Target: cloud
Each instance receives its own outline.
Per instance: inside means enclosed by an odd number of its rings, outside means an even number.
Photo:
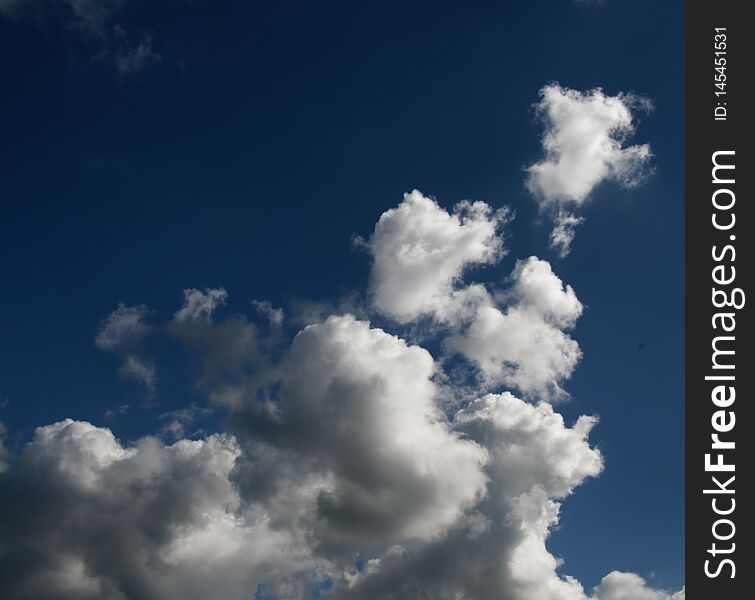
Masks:
[[[505,253],[499,227],[508,219],[509,209],[495,210],[483,203],[461,203],[451,214],[415,189],[397,208],[383,212],[367,245],[373,256],[371,279],[372,302],[376,310],[402,324],[410,324],[426,318],[442,326],[442,344],[451,354],[460,353],[477,365],[484,386],[489,389],[507,386],[529,396],[556,400],[567,396],[560,384],[570,376],[581,356],[579,346],[564,330],[573,328],[583,309],[570,285],[565,288],[548,263],[535,257],[517,263],[511,276],[512,288],[502,293],[492,294],[484,284],[466,282],[465,271],[471,265],[497,263]],[[422,337],[423,332],[412,331],[414,337]]]
[[[251,303],[260,314],[265,317],[270,325],[274,327],[278,327],[283,324],[284,317],[284,313],[283,309],[274,307],[269,301],[263,300],[252,300]]]
[[[537,109],[545,128],[542,140],[545,156],[543,160],[528,167],[527,188],[545,203],[569,201],[577,205],[582,204],[597,185],[606,180],[613,180],[624,186],[637,185],[647,173],[648,162],[652,155],[648,144],[623,147],[623,142],[634,133],[632,108],[649,108],[648,101],[632,95],[606,96],[600,88],[582,92],[552,84],[542,88]]]
[[[377,311],[401,323],[406,323],[427,316],[441,322],[453,323],[467,315],[487,295],[482,286],[458,286],[466,269],[475,265],[485,265],[497,262],[505,252],[499,229],[508,219],[509,209],[494,210],[483,202],[460,202],[451,214],[416,189],[405,196],[399,207],[386,211],[380,218],[368,243],[373,259],[371,278],[371,290],[373,305]]]
[[[132,447],[123,447],[108,430],[68,419],[39,429],[12,470],[5,474],[0,489],[0,595],[7,598],[124,599],[128,598],[203,599],[214,597],[235,599],[248,598],[257,584],[280,573],[313,568],[305,554],[283,535],[272,531],[258,514],[238,512],[239,499],[227,477],[239,452],[233,437],[218,434],[199,441],[182,440],[166,447],[153,438],[144,438]]]
[[[259,377],[266,379],[266,374],[271,368],[271,360],[277,349],[276,344],[261,336],[257,326],[242,315],[234,315],[218,321],[206,320],[174,321],[167,326],[166,331],[191,352],[199,367],[194,369],[196,383],[200,390],[207,392],[213,402],[223,405],[238,404],[241,400],[236,388],[238,383],[250,377],[254,381]]]
[[[514,285],[502,296],[508,307],[501,309],[493,305],[481,305],[468,329],[445,340],[447,348],[464,355],[477,366],[488,386],[505,385],[519,390],[526,395],[550,399],[558,399],[567,396],[561,386],[562,381],[570,376],[582,355],[579,344],[563,331],[574,326],[583,309],[571,286],[564,287],[561,281],[553,272],[549,263],[533,256],[524,261],[518,261],[510,277]]]
[[[128,413],[130,406],[129,404],[121,404],[113,408],[106,409],[104,415],[106,419],[112,418],[118,416]]]
[[[176,312],[174,316],[174,321],[181,323],[186,323],[195,322],[206,323],[211,321],[213,313],[217,307],[224,305],[228,295],[225,289],[221,288],[205,288],[204,291],[191,288],[183,290],[184,298],[184,306]]]
[[[275,399],[261,405],[256,397],[235,420],[241,436],[243,453],[234,475],[247,501],[261,503],[281,522],[304,527],[318,551],[326,556],[352,559],[355,551],[377,550],[410,539],[427,540],[442,534],[483,493],[486,480],[482,470],[487,454],[481,447],[456,435],[434,401],[435,387],[431,380],[435,363],[428,352],[345,314],[308,327],[296,336],[281,373],[280,389]]]
[[[586,442],[595,420],[586,416],[570,429],[548,404],[532,405],[507,393],[485,396],[458,413],[454,420],[455,428],[488,450],[490,456],[484,469],[489,478],[488,494],[466,512],[447,535],[418,546],[393,547],[379,557],[369,560],[361,573],[353,573],[348,580],[348,589],[335,594],[335,598],[408,600],[419,597],[447,600],[466,598],[521,600],[586,600],[579,582],[571,578],[562,578],[556,572],[558,561],[544,548],[548,530],[558,522],[559,499],[568,495],[587,478],[595,476],[602,470],[602,456]]]
[[[0,481],[0,595],[17,598],[226,598],[234,600],[252,596],[299,599],[311,598],[313,589],[327,588],[332,599],[414,600],[418,597],[529,600],[680,600],[684,597],[651,589],[636,575],[611,572],[589,597],[575,578],[559,574],[564,565],[547,550],[547,537],[559,521],[560,503],[603,468],[603,456],[587,439],[597,419],[583,415],[570,427],[549,403],[532,404],[507,393],[484,395],[448,418],[437,407],[433,375],[438,366],[427,351],[345,314],[305,328],[295,338],[276,373],[279,383],[265,395],[251,393],[230,412],[231,433],[167,444],[149,436],[132,445],[120,444],[109,430],[69,419],[39,429]],[[550,274],[541,264],[530,261],[518,266],[514,288],[521,303],[548,313],[554,322],[572,323],[579,308],[567,289],[555,293]]]
[[[0,11],[19,19],[25,16],[40,18],[44,16],[65,20],[72,26],[97,37],[106,35],[109,20],[113,14],[119,11],[125,4],[124,0],[61,0],[55,3],[50,3],[38,0],[0,0]]]
[[[156,377],[156,368],[151,362],[130,353],[124,360],[118,372],[122,377],[133,379],[142,384],[151,395],[155,393]]]
[[[451,214],[415,191],[397,207],[383,214],[367,244],[374,257],[370,296],[374,309],[401,327],[424,318],[441,324],[437,361],[429,351],[349,313],[322,317],[320,308],[307,313],[315,320],[284,345],[280,329],[267,341],[244,315],[214,316],[228,296],[224,289],[184,290],[185,304],[162,330],[202,356],[198,388],[227,410],[227,432],[206,436],[197,417],[210,410],[199,403],[162,415],[158,433],[124,445],[108,429],[69,419],[37,429],[31,442],[11,457],[0,447],[0,543],[0,596],[23,599],[244,598],[306,600],[325,590],[331,600],[498,600],[684,600],[684,590],[673,594],[650,587],[639,575],[613,571],[589,594],[548,549],[548,536],[559,523],[561,504],[580,486],[603,471],[605,459],[589,439],[598,418],[586,414],[568,424],[549,402],[567,395],[562,387],[582,355],[569,333],[584,310],[572,287],[563,283],[548,262],[534,256],[516,262],[505,287],[496,291],[466,281],[468,267],[495,263],[504,252],[499,230],[507,215],[482,203],[461,203]],[[144,334],[144,308],[120,306],[100,327],[103,348],[121,353],[133,376],[148,382],[150,371],[132,349]],[[488,392],[468,398],[468,390],[449,381],[444,370],[454,351],[474,364]],[[255,307],[275,321],[276,309],[260,302]]]
[[[160,419],[167,422],[160,430],[161,437],[174,440],[178,440],[185,437],[189,434],[193,437],[204,432],[200,430],[192,433],[187,432],[187,427],[196,422],[199,417],[208,415],[214,412],[210,408],[196,404],[198,403],[192,403],[187,407],[166,412],[160,415]]]
[[[120,77],[130,76],[160,62],[164,59],[154,47],[154,36],[148,33],[132,34],[118,21],[119,14],[128,3],[124,0],[59,0],[55,2],[47,2],[43,0],[0,0],[0,14],[15,20],[24,20],[34,22],[56,22],[64,32],[72,32],[84,47],[88,60],[111,63]]]
[[[136,40],[132,40],[124,28],[120,26],[115,26],[110,37],[112,41],[112,45],[101,52],[100,58],[111,60],[114,64],[118,74],[122,77],[132,76],[142,71],[148,67],[162,61],[162,57],[154,48],[154,35],[146,34]]]
[[[550,247],[558,252],[559,257],[564,258],[570,253],[572,243],[576,233],[576,227],[584,222],[584,218],[579,217],[568,211],[560,209],[554,219],[555,225],[549,236]]]
[[[636,574],[614,571],[605,576],[601,582],[593,591],[593,600],[684,600],[686,595],[684,589],[672,594],[647,587],[645,580]]]
[[[588,478],[597,476],[604,466],[600,452],[589,445],[587,438],[596,420],[590,417],[581,417],[573,427],[568,427],[549,404],[532,405],[507,394],[484,396],[457,414],[455,427],[489,450],[490,456],[485,468],[490,480],[487,497],[467,512],[445,536],[419,546],[392,547],[381,556],[366,560],[361,572],[355,571],[345,578],[346,586],[335,590],[334,598],[369,600],[411,600],[422,597],[444,600],[463,598],[522,600],[661,600],[684,600],[684,591],[672,594],[649,588],[639,576],[614,572],[608,575],[589,598],[576,578],[558,574],[562,563],[547,551],[546,542],[550,530],[558,524],[560,502]]]
[[[139,341],[149,332],[149,326],[143,321],[150,311],[145,305],[129,306],[119,302],[117,308],[104,320],[100,324],[95,340],[95,345],[102,350],[111,351],[118,351],[130,346]]]
[[[652,153],[648,144],[626,146],[624,142],[636,132],[632,111],[653,109],[650,100],[631,94],[607,95],[599,88],[584,92],[563,87],[556,83],[541,88],[537,113],[544,126],[542,144],[545,156],[542,160],[527,167],[526,187],[537,199],[542,209],[556,216],[556,228],[551,235],[551,244],[562,256],[568,254],[575,227],[581,221],[567,210],[581,206],[598,185],[606,181],[613,181],[624,187],[634,187],[643,181],[652,171],[650,164]]]
[[[145,336],[151,332],[151,327],[144,322],[145,318],[149,313],[149,309],[145,305],[129,306],[119,302],[118,307],[105,319],[101,322],[95,338],[95,345],[102,350],[122,356],[123,360],[118,372],[122,377],[135,380],[145,387],[150,396],[154,396],[156,380],[156,369],[152,361],[139,356],[138,349]]]
[[[8,457],[8,451],[5,445],[5,438],[7,429],[4,424],[0,421],[0,475],[5,472],[8,468],[8,464],[6,461]]]

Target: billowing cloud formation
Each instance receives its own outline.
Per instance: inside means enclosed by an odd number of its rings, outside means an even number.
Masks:
[[[494,296],[483,284],[466,283],[463,279],[464,268],[474,264],[493,264],[503,257],[503,244],[499,230],[508,210],[495,211],[483,202],[460,204],[474,216],[460,217],[460,208],[452,215],[415,189],[398,207],[383,213],[368,244],[373,256],[372,281],[373,301],[377,310],[405,324],[429,317],[451,331],[444,345],[450,352],[463,354],[477,366],[487,388],[506,387],[518,390],[527,396],[556,399],[566,396],[560,383],[570,376],[581,357],[579,345],[563,331],[574,326],[583,309],[570,285],[565,287],[547,262],[534,257],[517,263],[511,277],[511,288]]]
[[[434,402],[433,360],[428,352],[346,315],[327,319],[323,324],[310,326],[296,336],[282,372],[279,393],[274,401],[259,407],[257,400],[239,420],[241,430],[245,432],[244,459],[237,464],[236,477],[246,498],[261,502],[279,521],[306,528],[313,543],[324,555],[352,557],[355,552],[375,551],[410,539],[427,540],[443,534],[484,491],[486,480],[482,468],[488,457],[484,449],[450,431],[449,423]]]
[[[282,535],[269,529],[263,515],[238,513],[239,499],[227,476],[239,452],[233,437],[218,434],[201,441],[182,440],[168,447],[152,438],[144,438],[135,447],[124,448],[108,430],[68,419],[36,430],[34,437],[0,486],[0,597],[24,599],[117,599],[162,598],[166,599],[249,598],[257,583],[281,570],[293,570],[292,563],[306,564],[306,557]]]
[[[624,146],[624,142],[635,132],[632,110],[638,108],[648,111],[651,107],[649,100],[630,94],[607,95],[599,88],[582,92],[551,84],[542,88],[537,109],[544,126],[542,143],[545,154],[544,159],[527,167],[527,188],[539,201],[542,208],[554,214],[557,228],[551,236],[551,244],[562,255],[568,254],[578,220],[563,209],[581,205],[596,186],[605,181],[614,181],[625,187],[633,187],[642,181],[650,171],[649,164],[652,154],[649,144]]]
[[[571,429],[549,404],[531,405],[507,393],[483,397],[456,415],[456,428],[490,450],[486,471],[490,479],[488,496],[466,513],[446,535],[421,546],[394,546],[381,556],[367,561],[362,571],[346,577],[346,587],[337,589],[334,597],[365,600],[409,600],[425,597],[441,600],[463,599],[550,600],[611,600],[625,597],[616,594],[637,594],[636,599],[681,600],[684,592],[673,595],[648,588],[642,579],[634,575],[614,572],[589,597],[576,579],[558,574],[559,561],[548,552],[545,545],[549,530],[558,523],[559,503],[587,478],[598,475],[603,465],[600,452],[588,445],[587,436],[596,420],[582,416]]]
[[[440,348],[463,354],[478,367],[486,387],[519,389],[523,399],[506,390],[481,394],[456,410],[441,411],[446,355],[438,363],[428,351],[350,314],[332,315],[301,330],[289,345],[272,351],[244,315],[214,319],[215,308],[226,301],[225,289],[185,290],[185,303],[164,330],[181,342],[200,349],[204,360],[197,386],[228,410],[228,432],[169,444],[150,436],[125,446],[107,429],[69,419],[37,429],[32,440],[14,457],[0,448],[0,517],[0,596],[21,599],[224,599],[448,600],[683,600],[684,596],[650,588],[640,576],[614,570],[589,594],[547,547],[548,536],[559,521],[560,504],[588,479],[600,475],[604,459],[588,438],[598,419],[584,415],[569,425],[551,405],[582,354],[568,334],[584,310],[572,287],[563,283],[548,263],[534,256],[516,263],[506,288],[497,292],[463,281],[466,266],[496,262],[503,252],[497,228],[504,216],[481,203],[464,204],[452,215],[416,191],[382,218],[368,244],[374,256],[373,303],[404,326],[423,318],[439,323]],[[204,408],[195,405],[163,415],[162,437],[182,437]],[[110,327],[106,340],[129,340],[142,318],[119,306],[124,325]],[[131,346],[122,341],[104,344],[120,352]]]
[[[648,588],[641,578],[627,573],[610,573],[588,598],[578,580],[558,574],[559,562],[546,548],[547,533],[557,524],[560,501],[603,468],[602,456],[586,439],[596,419],[583,416],[570,428],[548,403],[529,404],[508,393],[484,396],[446,421],[432,404],[431,359],[426,352],[346,315],[303,330],[290,349],[279,397],[236,415],[238,442],[231,435],[213,435],[198,441],[182,440],[167,446],[149,437],[127,448],[108,430],[68,419],[39,429],[0,484],[0,595],[16,598],[228,598],[262,597],[311,599],[314,589],[328,589],[331,598],[412,600],[418,597],[529,600],[682,600],[683,592],[673,595]],[[354,568],[353,555],[363,556],[361,569]],[[311,397],[301,386],[312,384]]]
[[[214,289],[208,288],[201,290],[191,288],[183,290],[184,298],[184,306],[174,314],[175,321],[180,323],[195,322],[207,322],[211,321],[213,313],[217,307],[224,305],[228,294],[225,289],[221,288]]]
[[[494,210],[484,202],[463,202],[458,204],[450,214],[431,199],[416,190],[404,196],[404,201],[396,208],[386,211],[380,218],[368,243],[374,262],[372,272],[372,296],[376,310],[402,323],[413,321],[426,315],[442,322],[455,322],[469,313],[486,295],[484,288],[477,286],[458,287],[466,267],[495,263],[503,256],[504,247],[498,231],[507,218],[508,210]]]
[[[511,277],[513,285],[506,295],[508,307],[504,310],[492,305],[480,306],[472,323],[466,331],[447,340],[447,347],[461,353],[475,363],[489,386],[503,385],[520,390],[525,395],[557,400],[565,395],[560,383],[570,376],[581,357],[579,345],[562,330],[573,327],[583,308],[570,285],[565,287],[553,272],[549,263],[532,256],[525,261],[518,261]]]
[[[420,597],[447,600],[458,598],[524,600],[583,599],[580,585],[572,579],[563,579],[556,574],[557,562],[543,546],[548,527],[557,521],[558,505],[556,499],[566,496],[587,477],[597,475],[602,467],[601,454],[587,444],[586,437],[594,421],[585,417],[573,428],[568,428],[548,403],[534,406],[507,393],[483,397],[455,415],[455,428],[488,449],[490,457],[485,469],[489,479],[488,494],[465,514],[446,535],[423,545],[392,547],[386,553],[367,562],[362,572],[352,574],[345,589],[336,594],[336,598],[408,600]]]

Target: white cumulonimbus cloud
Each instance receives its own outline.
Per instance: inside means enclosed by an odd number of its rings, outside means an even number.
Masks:
[[[544,126],[542,141],[544,153],[543,159],[527,167],[527,188],[537,198],[541,208],[553,216],[556,226],[550,237],[551,245],[563,256],[568,254],[575,228],[582,220],[571,212],[584,203],[595,188],[604,181],[614,181],[625,187],[637,186],[651,172],[650,161],[652,154],[649,144],[625,146],[625,142],[635,131],[633,110],[650,110],[652,106],[649,100],[632,94],[607,95],[599,88],[584,92],[563,87],[556,83],[541,88],[537,112]]]

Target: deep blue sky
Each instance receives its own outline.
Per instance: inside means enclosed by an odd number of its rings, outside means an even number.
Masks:
[[[518,216],[510,228],[508,258],[484,275],[495,281],[510,270],[514,259],[536,254],[553,262],[556,273],[573,286],[587,309],[575,332],[585,357],[567,388],[573,400],[559,408],[570,421],[583,412],[602,417],[592,437],[606,455],[606,472],[565,502],[560,530],[554,533],[549,546],[567,560],[564,572],[577,576],[588,589],[611,569],[636,571],[661,587],[678,589],[683,582],[683,187],[683,2],[605,0],[601,2],[321,2],[305,7],[288,3],[137,3],[118,16],[126,31],[151,33],[162,60],[133,75],[121,78],[107,61],[91,59],[95,44],[52,20],[0,20],[0,401],[0,420],[9,427],[9,446],[28,438],[33,428],[68,416],[109,426],[125,440],[156,430],[156,415],[195,399],[166,355],[154,406],[106,421],[104,411],[120,404],[142,405],[144,392],[117,376],[118,359],[94,348],[96,324],[120,302],[147,304],[165,319],[180,305],[182,288],[224,286],[230,293],[230,311],[248,311],[250,298],[264,298],[283,306],[295,298],[325,300],[366,286],[369,265],[366,255],[351,248],[352,235],[368,235],[379,215],[415,186],[447,207],[466,197],[514,207]],[[571,256],[562,261],[547,250],[548,228],[523,186],[522,167],[540,157],[539,130],[532,109],[539,89],[551,80],[579,90],[602,86],[606,92],[633,91],[653,99],[657,110],[641,119],[635,141],[652,144],[657,172],[643,187],[627,191],[610,184],[600,188],[586,207]]]

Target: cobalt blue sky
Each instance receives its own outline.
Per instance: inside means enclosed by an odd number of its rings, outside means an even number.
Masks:
[[[555,273],[574,288],[585,309],[573,333],[585,355],[564,387],[572,398],[557,407],[570,425],[582,413],[601,417],[590,438],[604,454],[606,470],[568,498],[547,546],[589,590],[613,569],[639,573],[655,587],[677,589],[683,585],[683,189],[683,2],[605,0],[601,2],[324,2],[311,5],[284,3],[135,3],[122,6],[102,36],[64,14],[0,12],[0,202],[0,420],[7,429],[5,446],[18,452],[37,427],[70,417],[111,429],[124,443],[161,429],[164,413],[208,401],[190,373],[196,366],[174,345],[158,339],[149,351],[159,369],[153,393],[119,375],[119,358],[94,346],[98,325],[120,303],[149,306],[153,320],[167,320],[182,305],[184,288],[226,288],[228,312],[254,314],[251,299],[267,300],[287,311],[304,301],[331,302],[367,288],[371,257],[352,240],[369,237],[379,216],[415,187],[447,209],[464,199],[485,201],[495,209],[510,205],[516,216],[505,228],[508,254],[498,265],[474,273],[478,282],[500,282],[519,260],[535,254],[551,262]],[[629,91],[653,100],[654,110],[638,113],[632,143],[651,144],[655,172],[641,185],[627,190],[612,182],[600,185],[580,209],[581,223],[570,254],[562,259],[547,243],[552,224],[527,189],[525,168],[542,157],[541,126],[535,111],[539,90],[553,81],[577,91],[601,87],[608,96]],[[216,408],[196,425],[211,431],[221,428],[224,414]]]

